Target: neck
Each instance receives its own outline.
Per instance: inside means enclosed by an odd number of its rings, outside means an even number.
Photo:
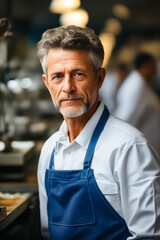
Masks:
[[[150,83],[149,82],[150,79],[148,79],[148,75],[146,71],[147,70],[140,69],[142,70],[139,70],[140,75],[142,76],[146,83]]]
[[[68,118],[64,117],[64,119],[67,125],[68,130],[68,134],[70,142],[73,142],[74,140],[80,133],[86,124],[92,116],[96,110],[98,106],[98,102],[90,108],[89,111],[86,112],[82,115],[78,117],[74,118]]]

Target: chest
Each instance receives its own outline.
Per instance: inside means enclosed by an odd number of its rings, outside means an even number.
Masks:
[[[86,153],[86,149],[85,149],[77,143],[76,142],[70,146],[60,145],[58,148],[55,153],[54,159],[55,169],[60,170],[74,170],[81,169],[83,168],[84,160]],[[91,161],[90,168],[94,169],[95,178],[98,180],[106,182],[115,182],[114,177],[114,170],[115,158],[112,158],[110,151],[107,151],[106,148],[108,146],[99,143],[96,147],[94,153],[93,157]]]

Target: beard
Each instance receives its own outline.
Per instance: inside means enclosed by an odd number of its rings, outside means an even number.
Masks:
[[[66,95],[58,99],[57,104],[54,100],[52,96],[51,97],[54,105],[58,112],[59,112],[64,116],[62,117],[73,118],[78,117],[82,115],[89,110],[91,104],[90,103],[89,99],[87,97],[87,101],[85,102],[83,95],[67,94],[69,95]],[[79,106],[75,107],[75,109],[71,109],[68,107],[65,108],[61,107],[61,102],[66,99],[68,99],[71,98],[77,99],[82,101],[82,104]]]

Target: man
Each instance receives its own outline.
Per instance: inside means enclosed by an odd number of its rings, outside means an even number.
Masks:
[[[126,123],[109,114],[108,110],[98,98],[98,92],[103,82],[105,75],[105,70],[101,68],[103,60],[104,54],[103,48],[101,42],[91,29],[72,26],[68,26],[49,30],[44,33],[41,40],[38,44],[38,53],[42,66],[44,72],[43,77],[44,82],[50,93],[54,104],[57,109],[63,116],[64,120],[58,132],[54,133],[46,142],[43,147],[40,157],[38,169],[38,176],[42,233],[44,237],[48,237],[55,240],[98,240],[103,239],[107,240],[146,239],[160,239],[160,168],[157,162],[158,157],[150,144],[138,130]]]
[[[107,107],[110,112],[113,113],[116,107],[116,97],[118,90],[126,77],[128,73],[128,69],[127,65],[123,63],[118,63],[113,70],[111,70],[107,71],[103,84],[99,91],[99,96]]]
[[[147,53],[140,52],[135,58],[134,63],[134,69],[124,81],[119,90],[117,94],[117,106],[113,112],[115,116],[116,116],[135,126],[137,128],[143,133],[155,148],[160,155],[160,102],[158,97],[151,88],[150,85],[152,80],[155,75],[156,71],[156,62],[153,56]]]

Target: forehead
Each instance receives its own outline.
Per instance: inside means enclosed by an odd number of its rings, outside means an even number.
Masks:
[[[66,49],[56,48],[57,49],[53,49],[49,50],[48,54],[47,55],[47,63],[48,67],[55,65],[54,66],[54,67],[62,66],[69,65],[67,66],[77,65],[86,66],[91,65],[90,61],[89,60],[89,52],[86,50],[77,49],[75,50],[70,50]]]

